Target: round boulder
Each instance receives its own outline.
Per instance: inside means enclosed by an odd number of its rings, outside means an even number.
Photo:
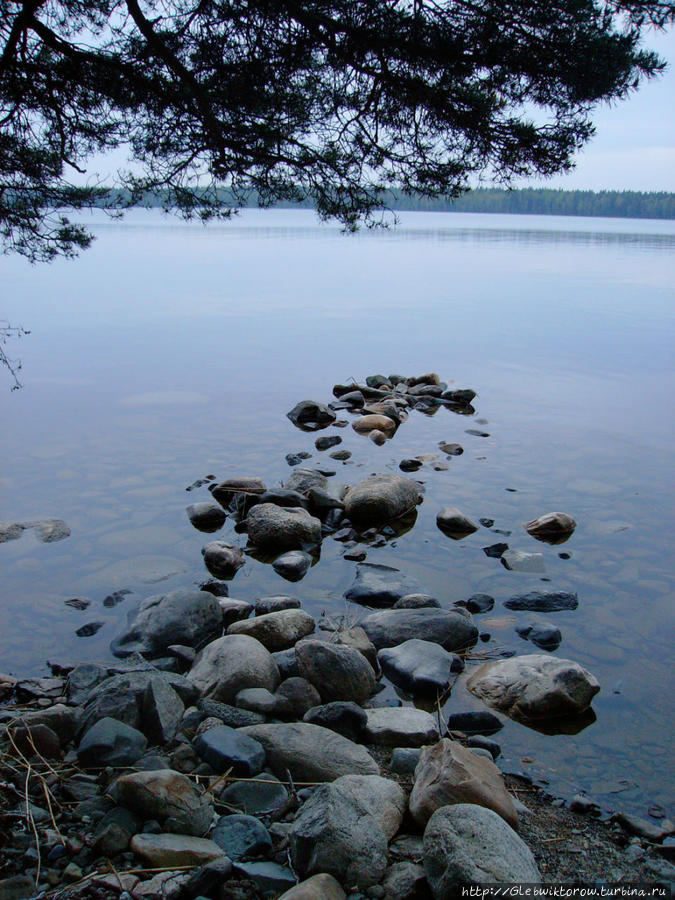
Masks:
[[[295,648],[297,663],[301,675],[315,686],[324,702],[351,700],[362,705],[375,691],[376,679],[371,665],[359,651],[350,646],[313,639],[299,641]]]
[[[202,695],[214,700],[231,703],[239,691],[248,687],[264,687],[273,693],[279,682],[279,670],[269,651],[255,638],[242,634],[229,634],[210,643],[198,656],[188,675],[188,680],[199,690]]]
[[[321,521],[312,516],[304,509],[299,507],[287,508],[268,503],[263,503],[255,506],[250,512],[247,519],[249,540],[252,544],[264,550],[281,552],[285,550],[301,549],[306,546],[319,544],[321,540]]]
[[[345,514],[357,528],[361,528],[380,525],[414,510],[423,498],[420,487],[416,482],[398,475],[377,475],[365,480],[348,490],[345,497]]]

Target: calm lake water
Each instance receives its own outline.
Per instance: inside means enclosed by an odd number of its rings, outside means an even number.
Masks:
[[[210,538],[192,529],[185,505],[209,497],[205,487],[186,494],[185,487],[203,476],[259,475],[271,486],[290,475],[285,453],[310,449],[315,465],[332,463],[284,415],[299,399],[331,400],[332,384],[373,374],[438,372],[443,380],[478,391],[474,417],[413,412],[390,443],[378,448],[348,428],[337,432],[354,455],[348,464],[336,463],[336,479],[352,484],[375,472],[396,472],[403,457],[438,451],[439,441],[460,442],[466,451],[438,473],[428,463],[415,476],[427,485],[414,529],[383,547],[368,549],[368,561],[395,565],[448,606],[479,591],[495,596],[495,609],[475,622],[491,638],[482,651],[541,652],[515,634],[514,626],[533,617],[502,606],[513,593],[538,588],[578,591],[579,609],[547,615],[564,633],[557,655],[577,660],[595,674],[603,687],[593,704],[597,720],[577,735],[546,735],[512,722],[499,734],[505,769],[526,771],[566,797],[582,789],[608,809],[619,807],[643,814],[655,802],[673,814],[673,597],[672,593],[673,289],[675,222],[447,214],[404,214],[396,231],[345,236],[336,227],[320,226],[310,211],[248,211],[233,222],[204,229],[147,212],[132,213],[122,222],[93,219],[98,241],[79,260],[37,267],[7,256],[2,261],[0,316],[32,332],[6,349],[23,360],[24,389],[10,394],[8,378],[0,371],[0,521],[63,518],[73,531],[68,540],[40,545],[31,532],[0,546],[0,670],[22,675],[46,672],[46,663],[111,659],[108,646],[135,600],[204,579],[200,549]],[[230,595],[249,600],[270,593],[293,593],[313,615],[346,613],[342,594],[352,581],[356,564],[341,559],[342,546],[327,538],[319,562],[298,585],[285,582],[270,567],[249,559],[230,586]],[[579,527],[565,547],[548,547],[529,538],[521,523],[554,509],[574,515]],[[435,514],[444,505],[455,505],[475,520],[486,516],[512,535],[505,537],[485,528],[457,543],[436,529]],[[500,540],[546,557],[544,576],[509,572],[481,549]],[[446,706],[447,713],[478,707],[459,682]],[[134,592],[113,608],[103,606],[104,598],[118,588]],[[92,621],[105,623],[93,637],[76,637],[75,630]],[[73,596],[92,600],[85,612],[63,604]],[[229,522],[217,536],[241,541]],[[490,433],[485,439],[467,434],[467,427]]]

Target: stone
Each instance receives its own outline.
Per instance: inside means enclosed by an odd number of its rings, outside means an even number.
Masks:
[[[334,422],[336,418],[335,412],[322,403],[308,400],[304,400],[296,404],[286,415],[292,423],[303,430],[315,430],[326,427]]]
[[[485,594],[478,593],[470,596],[466,602],[466,608],[473,614],[487,613],[494,608],[494,599],[492,596]]]
[[[378,446],[383,446],[386,442],[387,438],[386,434],[378,429],[375,429],[369,432],[368,436],[371,441]]]
[[[290,708],[274,694],[264,688],[248,688],[241,691],[236,695],[235,701],[236,707],[258,713],[263,717],[274,716],[279,716],[285,718],[289,717]]]
[[[499,744],[482,736],[476,736],[472,737],[467,737],[466,744],[473,752],[480,751],[489,754],[489,758],[496,760],[501,754],[501,748]]]
[[[238,692],[247,687],[264,687],[271,691],[275,690],[279,682],[279,671],[275,662],[268,650],[256,639],[244,634],[229,634],[208,644],[198,656],[188,675],[189,680],[203,696],[227,703],[232,702]]]
[[[419,748],[401,747],[397,747],[393,749],[390,764],[392,772],[402,775],[408,775],[413,774],[418,763],[421,751]]]
[[[486,556],[490,558],[502,559],[504,555],[509,549],[509,545],[504,542],[500,542],[496,543],[482,548],[482,549]],[[521,553],[514,551],[511,554],[511,559],[516,561]],[[503,563],[507,569],[511,567],[506,563]]]
[[[457,742],[445,738],[434,745],[423,748],[415,774],[415,780],[409,803],[410,812],[417,823],[424,826],[435,811],[444,806],[462,803],[471,803],[491,809],[503,818],[511,827],[516,828],[518,823],[517,813],[512,799],[505,786],[501,772],[490,760],[477,756]]]
[[[520,637],[533,643],[540,648],[551,651],[557,649],[562,640],[562,636],[559,628],[551,623],[542,621],[536,621],[522,625],[516,626],[516,631]]]
[[[254,545],[267,551],[280,553],[285,550],[302,549],[307,546],[319,545],[321,541],[321,521],[310,515],[308,511],[302,508],[284,508],[268,503],[256,505],[250,512],[247,519],[249,541]]]
[[[141,828],[140,820],[128,810],[121,807],[115,807],[104,815],[98,825],[91,844],[98,854],[108,857],[112,857],[127,850],[131,839]]]
[[[275,505],[287,508],[300,507],[308,509],[307,499],[298,491],[281,488],[283,489],[274,489],[268,490],[260,496],[259,503],[271,503]]]
[[[213,814],[213,801],[210,795],[200,793],[191,780],[184,775],[169,769],[139,772],[119,776],[110,792],[117,803],[130,809],[145,820],[154,819],[160,822],[166,831],[190,835],[204,835],[211,825]]]
[[[329,729],[343,736],[351,741],[358,742],[362,739],[367,719],[365,710],[353,701],[335,701],[323,705],[319,705],[311,708],[304,714],[303,721]]]
[[[365,743],[392,747],[418,747],[438,741],[439,735],[436,717],[426,712],[412,707],[383,707],[365,710],[367,719],[363,737]]]
[[[390,608],[403,597],[410,594],[411,584],[401,573],[398,569],[386,565],[370,563],[359,563],[356,567],[356,575],[354,581],[344,594],[346,600],[366,606],[380,608]]]
[[[377,648],[393,647],[411,639],[419,639],[437,643],[449,651],[463,650],[475,643],[478,637],[478,629],[473,625],[470,616],[462,614],[461,610],[446,610],[432,608],[408,609],[385,610],[368,615],[359,624]]]
[[[385,415],[373,414],[366,414],[359,417],[352,422],[352,428],[359,434],[367,434],[373,431],[377,431],[391,437],[396,430],[397,424],[394,420]]]
[[[525,594],[515,595],[503,603],[507,608],[513,610],[522,610],[542,612],[547,612],[576,609],[578,605],[578,598],[576,593],[557,591],[544,592],[540,591],[532,591]]]
[[[230,860],[235,861],[244,859],[268,856],[273,848],[271,837],[264,825],[251,815],[241,814],[220,816],[212,832],[211,838],[224,852]]]
[[[229,509],[244,518],[250,506],[258,502],[260,496],[266,492],[266,486],[260,478],[254,477],[235,477],[209,487],[213,497],[226,509]]]
[[[153,834],[144,833],[133,836],[129,848],[149,866],[153,868],[175,868],[202,865],[225,855],[222,849],[214,841],[182,834],[165,833],[161,834]]]
[[[425,871],[424,866],[406,861],[400,861],[389,867],[382,883],[385,898],[396,898],[396,900],[427,900],[431,897]]]
[[[234,728],[239,728],[246,725],[261,724],[265,721],[265,717],[256,713],[227,704],[212,700],[207,698],[202,698],[198,704],[200,713],[204,716],[207,716],[219,720],[217,724],[224,724]]]
[[[336,643],[351,647],[359,652],[366,658],[373,668],[374,672],[378,669],[377,654],[377,650],[364,631],[360,626],[353,626],[349,628],[340,628],[332,635]]]
[[[185,510],[192,525],[198,530],[205,532],[213,532],[222,527],[226,519],[226,514],[223,509],[219,504],[207,501],[190,504]]]
[[[301,609],[285,609],[279,611],[237,622],[230,625],[227,630],[227,635],[245,635],[255,639],[271,652],[275,652],[288,649],[294,646],[300,639],[312,634],[315,628],[315,621],[313,617]]]
[[[350,488],[345,496],[345,513],[356,528],[365,528],[382,525],[405,514],[413,511],[422,500],[422,493],[420,487],[415,481],[396,475],[376,475]]]
[[[232,863],[227,857],[221,856],[192,871],[181,890],[181,898],[203,898],[217,896],[218,890],[231,875]]]
[[[300,675],[315,686],[324,702],[352,700],[357,703],[363,703],[374,693],[376,681],[374,672],[370,664],[360,652],[350,646],[313,639],[306,639],[296,644],[295,651]]]
[[[328,455],[335,460],[344,462],[352,457],[352,452],[344,449],[340,450],[334,451]]]
[[[503,727],[503,722],[491,712],[479,710],[452,714],[446,718],[448,731],[455,731],[462,732],[468,735],[478,734],[489,735],[496,733]]]
[[[243,777],[253,777],[261,772],[265,764],[265,750],[259,742],[241,733],[241,729],[236,729],[223,725],[208,730],[197,737],[194,742],[194,748],[202,759],[209,764],[216,773],[222,773],[230,770],[234,776]]]
[[[261,597],[255,601],[255,615],[259,616],[287,609],[297,609],[301,607],[301,603],[299,599],[285,595],[272,595],[274,596]]]
[[[312,563],[312,557],[308,554],[299,550],[294,550],[286,553],[276,559],[272,564],[274,571],[282,577],[289,581],[294,582],[301,580],[310,568]]]
[[[320,471],[316,469],[301,468],[293,472],[283,485],[285,489],[296,491],[305,496],[308,495],[311,489],[326,490],[328,485],[327,477]]]
[[[453,456],[462,455],[464,451],[462,446],[460,444],[456,443],[440,442],[438,446],[445,453],[449,456]]]
[[[315,441],[315,446],[317,450],[322,451],[326,450],[338,445],[343,441],[340,435],[332,435],[330,436],[324,436],[318,437]]]
[[[224,789],[220,794],[220,800],[228,806],[236,808],[249,815],[259,817],[269,815],[285,807],[288,801],[288,794],[286,788],[274,775],[264,772],[245,782],[235,782]]]
[[[47,725],[42,723],[37,723],[32,725],[20,724],[10,729],[13,747],[29,759],[38,756],[48,760],[61,758],[61,742],[58,734]]]
[[[532,853],[522,839],[494,811],[472,804],[462,803],[438,809],[429,820],[424,833],[424,868],[433,896],[439,900],[458,896],[460,887],[477,884],[540,884],[541,877]]]
[[[91,726],[84,734],[77,749],[78,762],[84,767],[125,766],[133,765],[144,754],[147,744],[146,737],[138,730],[124,723],[109,717],[104,717]]]
[[[468,690],[487,704],[517,719],[534,719],[578,715],[588,709],[593,697],[600,691],[600,685],[593,675],[574,661],[541,654],[532,654],[484,663],[474,671],[467,681]]]
[[[449,688],[457,674],[463,670],[465,664],[457,655],[449,653],[438,644],[428,641],[416,639],[411,639],[391,648],[384,648],[378,652],[378,660],[385,676],[394,684],[404,691],[413,695],[431,695],[435,697],[446,692]]]
[[[408,609],[431,608],[441,608],[441,603],[436,599],[427,594],[421,593],[409,593],[397,600],[393,605],[392,609]]]
[[[243,733],[260,742],[266,750],[268,765],[279,778],[287,779],[287,769],[296,782],[317,782],[332,781],[345,774],[379,774],[379,767],[365,748],[324,727],[303,722],[257,725],[240,729]]]
[[[225,541],[211,541],[202,548],[202,555],[207,569],[215,577],[221,579],[231,579],[239,569],[245,564],[245,560],[242,549]]]
[[[227,629],[232,623],[246,619],[249,617],[254,608],[253,605],[245,601],[228,597],[219,599],[219,604],[222,615],[223,628]]]
[[[69,706],[59,703],[43,709],[27,710],[23,711],[20,718],[21,723],[28,729],[38,725],[44,725],[51,729],[56,734],[63,745],[68,744],[72,739],[76,729],[77,719],[77,711]]]
[[[253,881],[257,888],[265,896],[277,896],[280,891],[284,891],[296,884],[297,879],[292,870],[275,862],[270,861],[254,862],[240,861],[233,863],[233,871],[236,875]]]
[[[36,539],[42,543],[52,543],[63,540],[71,535],[71,529],[62,519],[49,519],[34,523],[29,523],[24,527],[34,527]]]
[[[136,652],[152,657],[164,655],[169,645],[178,643],[198,649],[222,633],[222,613],[217,599],[209,592],[187,589],[178,589],[167,594],[153,596],[143,600],[137,611],[130,613],[126,630],[111,643],[111,649],[115,656],[124,657]]]
[[[172,688],[160,676],[150,679],[145,691],[143,701],[142,716],[145,732],[154,743],[161,745],[169,743],[173,740],[180,726],[185,708],[180,698]]]
[[[551,512],[540,516],[524,524],[525,530],[532,536],[539,540],[554,544],[562,543],[570,537],[576,528],[576,521],[569,515],[559,512]]]
[[[278,900],[347,900],[347,896],[338,881],[330,875],[325,873],[321,873],[312,876],[296,885],[280,896]]]
[[[412,458],[405,458],[399,462],[399,467],[402,471],[407,472],[414,472],[418,470],[423,466],[423,462],[421,460]]]
[[[451,389],[449,390],[445,390],[441,395],[444,400],[465,405],[471,403],[476,396],[476,392],[470,389]]]
[[[505,568],[512,571],[531,573],[541,573],[545,572],[545,567],[543,554],[539,553],[530,553],[514,549],[507,549],[501,555],[501,561]]]
[[[455,507],[446,507],[437,514],[436,521],[437,526],[444,534],[455,539],[460,539],[478,530],[478,526]]]
[[[311,457],[311,453],[305,451],[301,451],[297,453],[292,453],[286,454],[285,459],[289,466],[294,466],[298,465],[305,460]]]
[[[299,677],[300,675],[297,665],[294,647],[287,650],[279,651],[273,654],[273,658],[278,667],[281,680],[293,677]]]
[[[199,588],[212,594],[217,597],[227,597],[229,594],[229,587],[226,582],[212,578],[208,578],[199,584]]]
[[[316,688],[306,679],[302,677],[292,677],[282,681],[274,695],[288,706],[290,718],[301,719],[308,710],[321,704],[321,697]]]

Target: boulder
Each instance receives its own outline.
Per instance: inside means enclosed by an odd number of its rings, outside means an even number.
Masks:
[[[574,661],[541,654],[533,654],[484,663],[472,673],[467,682],[467,688],[482,701],[516,719],[533,719],[579,715],[589,708],[592,698],[600,691],[600,685],[593,675]]]
[[[179,588],[166,594],[149,597],[142,602],[137,611],[130,612],[126,631],[112,641],[111,650],[117,657],[125,657],[136,652],[152,657],[164,655],[169,645],[178,643],[199,649],[222,633],[222,615],[217,599],[209,592]]]
[[[259,616],[287,609],[297,609],[301,607],[301,603],[299,599],[285,595],[275,595],[258,598],[255,602],[255,615]]]
[[[235,598],[226,597],[219,599],[219,605],[222,613],[223,627],[226,629],[232,623],[248,618],[253,610],[252,604]]]
[[[235,701],[236,707],[258,713],[265,717],[274,716],[282,718],[290,718],[290,705],[281,698],[264,688],[245,688],[236,695]]]
[[[411,639],[391,648],[384,648],[378,652],[378,660],[385,676],[394,684],[406,692],[415,695],[430,695],[434,697],[447,691],[458,673],[463,670],[464,664],[459,656],[447,652],[440,644],[418,639]]]
[[[382,707],[365,710],[367,718],[363,736],[364,743],[393,747],[418,747],[437,742],[440,737],[436,718],[428,712],[411,707]]]
[[[241,777],[250,778],[260,773],[265,765],[265,751],[259,742],[240,732],[242,730],[223,725],[212,728],[198,736],[194,742],[194,748],[202,759],[209,764],[216,773],[222,773],[231,770],[234,777]]]
[[[235,477],[209,487],[211,494],[223,507],[236,513],[240,516],[244,517],[251,506],[258,502],[261,495],[265,493],[266,487],[263,481],[256,477]]]
[[[144,694],[142,710],[143,727],[152,741],[161,746],[172,741],[180,727],[185,707],[180,698],[170,685],[160,677],[154,677],[149,681]]]
[[[295,491],[307,497],[311,489],[326,490],[328,485],[327,477],[321,471],[314,469],[301,468],[294,471],[282,486],[286,489]]]
[[[323,873],[313,876],[299,883],[279,897],[279,900],[347,900],[347,896],[338,881],[329,874]]]
[[[275,612],[236,622],[230,625],[227,630],[227,635],[246,635],[257,640],[272,653],[288,649],[294,646],[300,639],[312,634],[315,629],[315,621],[313,617],[301,609],[286,609]]]
[[[124,723],[109,717],[105,717],[94,723],[84,734],[77,749],[78,760],[83,767],[103,767],[107,766],[120,767],[132,765],[140,759],[147,746],[146,737],[138,730]]]
[[[256,505],[250,512],[247,519],[249,541],[256,546],[267,551],[280,553],[285,550],[302,549],[307,546],[318,545],[321,541],[321,521],[310,515],[308,511],[302,508],[286,508],[267,503]]]
[[[382,882],[385,898],[396,898],[396,900],[429,900],[430,894],[425,871],[422,865],[407,861],[400,861],[390,866]]]
[[[357,650],[366,658],[376,672],[378,666],[377,657],[377,650],[364,631],[360,626],[353,626],[349,628],[340,628],[334,632],[332,636],[336,642],[353,648]]]
[[[419,609],[394,609],[371,613],[359,623],[374,645],[379,649],[396,646],[410,639],[419,639],[439,644],[449,651],[457,651],[473,645],[478,637],[478,630],[473,624],[469,615],[460,610],[447,610],[431,608]]]
[[[213,801],[210,795],[200,793],[188,777],[169,769],[137,772],[120,776],[110,791],[115,801],[141,816],[145,820],[154,819],[160,822],[166,831],[190,835],[204,835],[211,825],[213,814]]]
[[[524,524],[525,530],[532,536],[539,540],[553,544],[563,543],[569,538],[576,528],[576,521],[569,515],[559,512],[551,512],[540,516]]]
[[[256,639],[244,634],[229,634],[210,643],[198,656],[188,675],[189,680],[201,694],[211,699],[231,703],[239,691],[247,687],[263,687],[273,692],[279,684],[279,670],[269,651]]]
[[[310,568],[312,563],[312,557],[303,551],[299,550],[293,550],[279,556],[272,564],[274,571],[279,575],[288,581],[295,582],[301,580]]]
[[[376,682],[375,675],[370,664],[360,652],[350,646],[313,639],[306,639],[296,644],[295,651],[300,675],[315,686],[324,702],[352,700],[357,703],[363,703],[374,693]]]
[[[397,422],[387,416],[378,414],[366,414],[359,417],[353,421],[352,428],[359,434],[367,434],[373,431],[378,431],[388,436],[393,435],[397,427]]]
[[[358,742],[362,740],[367,718],[365,710],[360,706],[352,701],[335,701],[322,705],[318,705],[309,709],[303,716],[303,721],[329,729],[343,736],[351,741]]]
[[[224,541],[213,541],[202,547],[202,555],[207,569],[215,577],[221,579],[231,579],[246,562],[241,548]]]
[[[137,855],[150,867],[167,869],[202,865],[225,855],[223,849],[211,840],[179,834],[166,833],[160,834],[141,833],[136,835],[131,839],[130,848]]]
[[[346,600],[366,606],[380,608],[390,608],[403,597],[410,594],[412,586],[397,568],[385,565],[370,563],[359,563],[356,567],[356,576],[354,581],[344,594]]]
[[[321,698],[319,692],[309,681],[302,677],[290,677],[282,682],[277,689],[275,696],[289,707],[289,714],[291,718],[302,719],[308,710],[321,704]]]
[[[478,526],[455,507],[446,507],[437,514],[436,521],[437,527],[448,536],[455,539],[459,539],[478,530]]]
[[[216,503],[205,501],[189,505],[186,510],[189,519],[192,525],[197,529],[203,532],[213,532],[221,528],[226,519],[226,514],[221,506]]]
[[[434,745],[423,748],[415,773],[415,780],[409,803],[411,815],[421,825],[425,825],[433,813],[441,807],[460,803],[471,803],[491,809],[503,818],[512,828],[517,828],[518,818],[513,801],[505,786],[500,770],[488,759],[478,756],[457,742],[445,738]]]
[[[261,822],[253,816],[244,814],[222,815],[211,833],[212,839],[232,861],[236,861],[248,858],[264,857],[270,854],[273,848],[270,834]]]
[[[531,642],[542,649],[550,651],[556,650],[562,640],[562,636],[559,628],[551,623],[543,621],[535,621],[522,625],[516,626],[516,631],[520,637]]]
[[[503,726],[503,722],[496,716],[490,712],[482,710],[451,714],[447,717],[446,722],[448,731],[458,731],[470,735],[476,734],[487,735],[491,735],[499,731]]]
[[[427,594],[421,593],[411,593],[403,596],[394,603],[392,608],[397,609],[439,608],[441,608],[441,603],[436,599]]]
[[[335,412],[325,405],[321,403],[308,400],[304,400],[296,404],[287,414],[291,422],[302,430],[315,430],[326,427],[334,422],[336,418]]]
[[[241,731],[261,743],[266,751],[268,765],[279,778],[287,779],[287,769],[296,782],[319,782],[332,781],[343,775],[350,774],[379,775],[379,767],[365,748],[326,728],[303,722],[256,725],[245,727]]]
[[[288,801],[288,793],[284,785],[269,773],[264,772],[247,781],[235,782],[224,789],[220,794],[220,800],[228,806],[237,809],[249,815],[260,817],[268,815],[285,807]]]
[[[428,822],[424,834],[424,869],[434,898],[438,900],[459,896],[461,887],[478,884],[540,884],[541,877],[532,853],[522,839],[494,812],[477,805],[462,803],[457,805],[444,807],[436,811]]]
[[[410,479],[395,475],[376,475],[349,489],[345,497],[345,513],[356,527],[363,528],[382,525],[390,520],[398,518],[411,511],[422,501],[422,494],[419,485]]]

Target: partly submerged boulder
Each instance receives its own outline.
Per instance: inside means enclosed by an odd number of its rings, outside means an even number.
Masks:
[[[356,527],[365,528],[384,524],[390,520],[398,518],[412,511],[422,500],[422,489],[415,481],[396,475],[376,475],[350,488],[345,495],[345,513]]]

